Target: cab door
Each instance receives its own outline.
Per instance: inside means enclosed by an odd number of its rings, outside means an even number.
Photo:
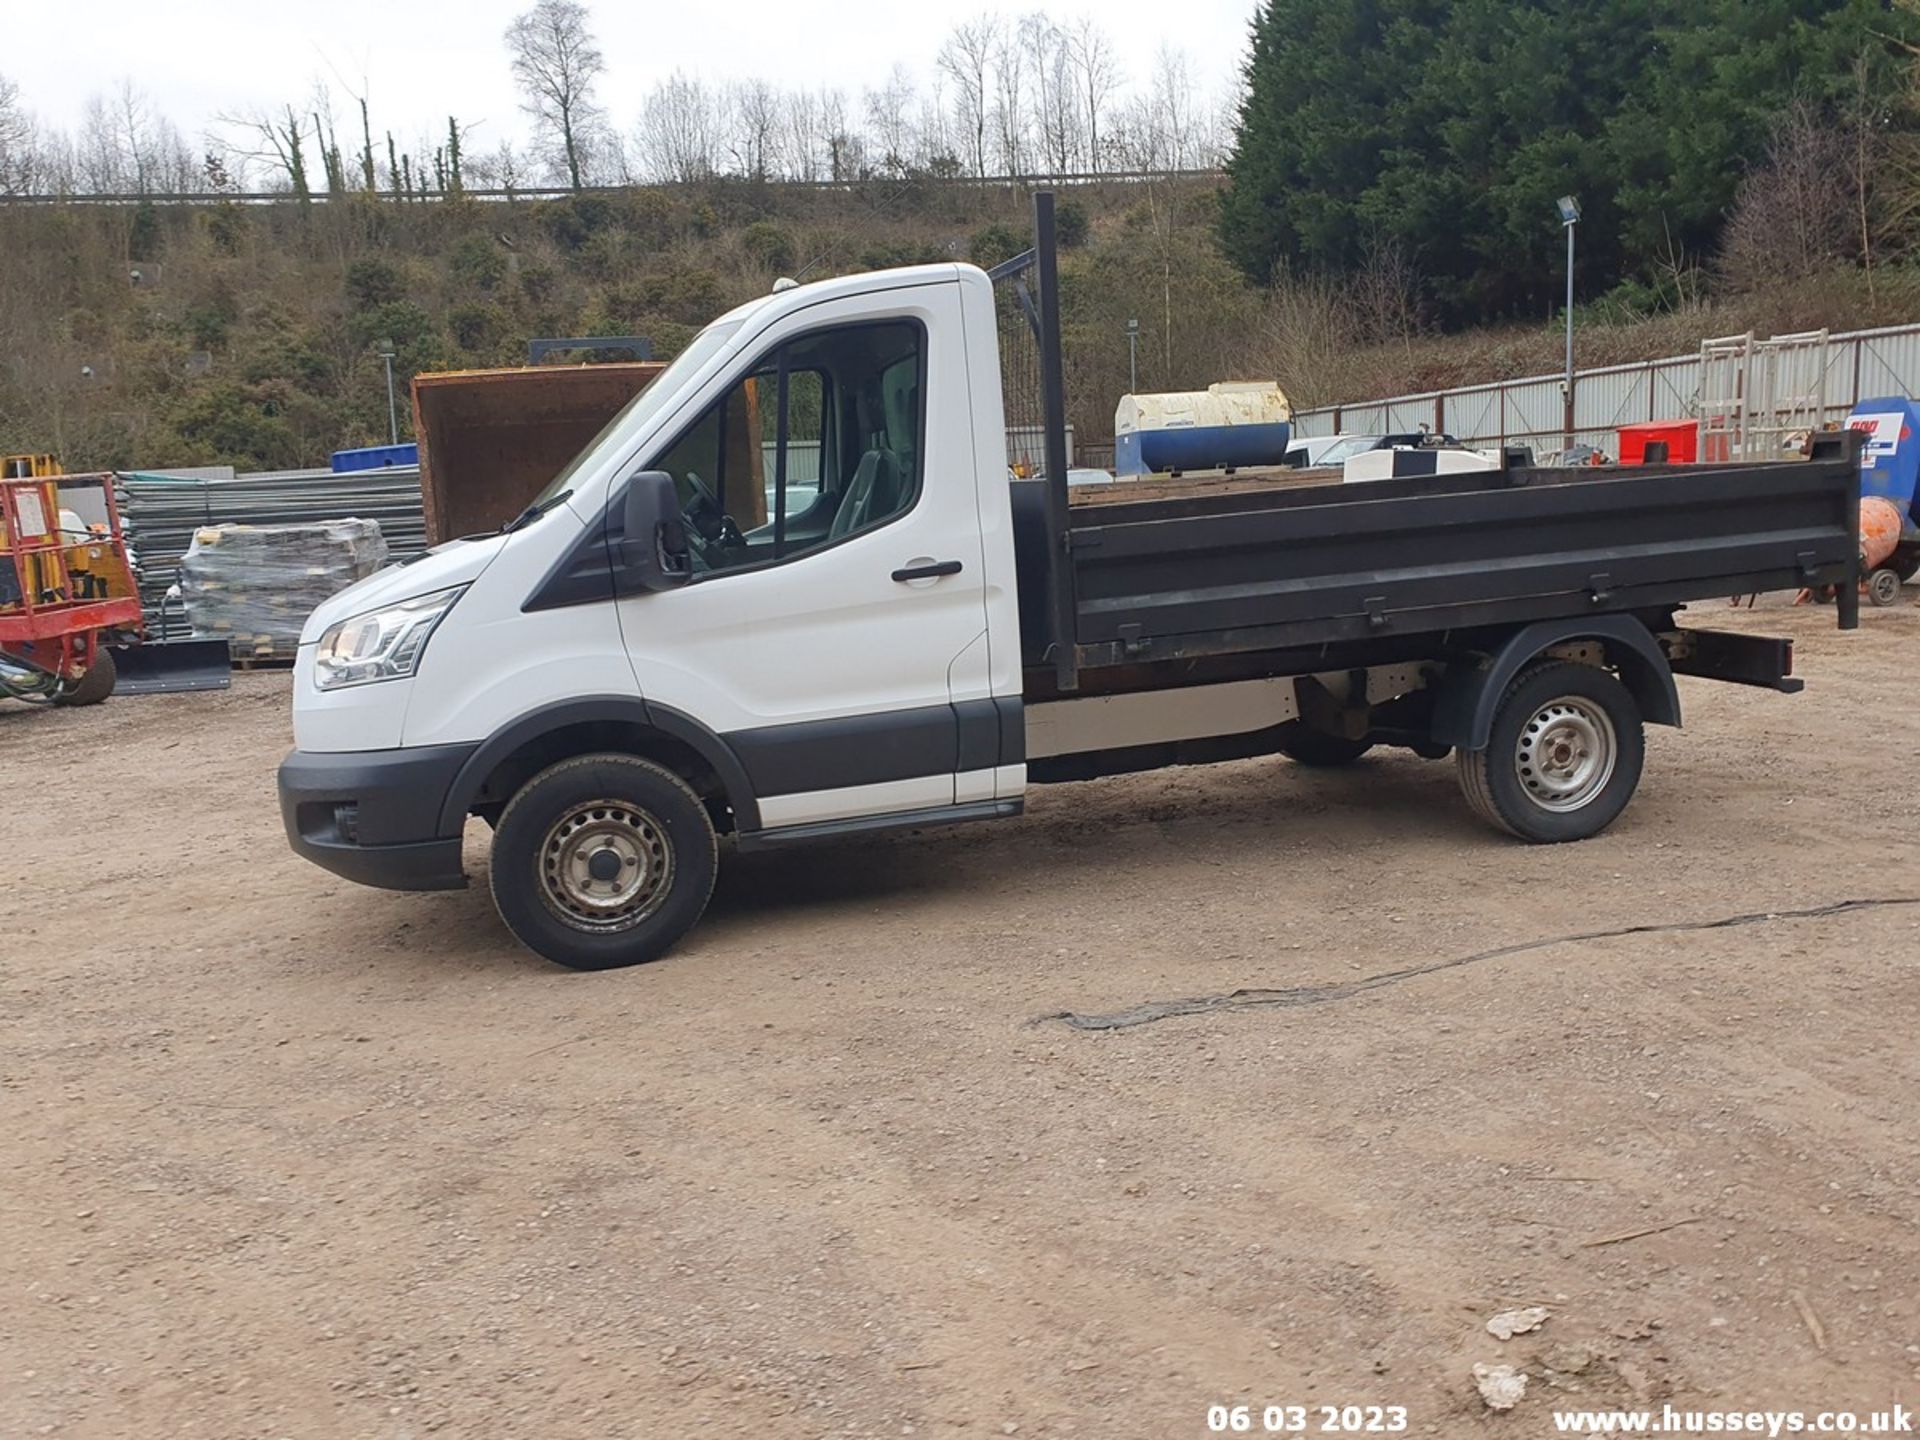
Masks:
[[[757,797],[763,829],[923,810],[954,804],[962,751],[959,702],[988,698],[983,550],[975,499],[976,468],[957,285],[934,283],[828,302],[785,316],[743,370],[719,382],[698,417],[638,467],[672,474],[687,518],[696,578],[680,589],[619,600],[623,636],[648,706],[668,706],[718,732],[742,762]]]

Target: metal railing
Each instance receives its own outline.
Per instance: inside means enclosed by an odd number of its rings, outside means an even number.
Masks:
[[[1646,421],[1699,418],[1702,364],[1699,353],[1576,371],[1570,407],[1560,374],[1540,375],[1300,410],[1294,414],[1294,433],[1303,438],[1341,433],[1406,433],[1425,426],[1480,445],[1530,444],[1541,451],[1562,449],[1570,427],[1573,440],[1612,451],[1618,427]],[[1820,405],[1824,421],[1843,419],[1861,400],[1878,396],[1920,394],[1920,323],[1830,335]]]
[[[461,187],[457,192],[351,188],[339,191],[313,190],[307,198],[312,202],[444,203],[449,200],[513,201],[565,198],[576,195],[613,195],[643,191],[696,189],[705,185],[762,186],[766,188],[850,192],[866,187],[924,183],[939,188],[998,188],[1017,189],[1176,180],[1221,180],[1225,173],[1216,168],[1156,170],[1127,170],[995,175],[878,174],[844,179],[800,180],[717,175],[690,181],[647,181],[567,187]],[[52,192],[21,194],[0,193],[0,205],[158,205],[236,203],[248,204],[301,203],[291,190],[253,191],[210,190],[179,192]]]

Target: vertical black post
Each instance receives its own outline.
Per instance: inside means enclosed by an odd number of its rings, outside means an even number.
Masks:
[[[1077,606],[1072,565],[1063,363],[1062,359],[1054,198],[1051,191],[1037,191],[1033,198],[1036,259],[1040,309],[1039,344],[1047,492],[1046,499],[1051,601],[1050,627],[1057,688],[1062,691],[1077,690]]]
[[[777,398],[775,470],[773,530],[775,559],[784,554],[787,460],[789,441],[789,372],[788,353],[784,346],[779,351],[776,384]]]
[[[1836,590],[1836,612],[1838,627],[1842,630],[1858,629],[1863,558],[1856,543],[1860,534],[1861,484],[1862,475],[1860,464],[1866,437],[1860,432],[1849,430],[1843,433],[1839,451],[1850,481],[1845,511],[1847,532],[1856,542],[1846,574]]]

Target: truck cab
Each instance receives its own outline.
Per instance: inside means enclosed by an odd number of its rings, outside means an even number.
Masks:
[[[625,754],[632,772],[589,766],[577,775],[585,809],[543,847],[543,877],[523,922],[589,948],[660,898],[667,864],[711,878],[712,856],[676,846],[675,829],[712,828],[767,845],[875,821],[907,824],[1015,813],[1024,791],[1019,627],[992,284],[975,267],[940,264],[791,288],[742,306],[711,324],[499,535],[455,542],[332,597],[302,632],[294,711],[297,750],[281,772],[294,847],[350,878],[417,889],[461,885],[460,828],[470,810],[517,834],[514,800],[539,771],[584,753]],[[647,815],[613,805],[636,776],[662,791]],[[656,549],[665,528],[674,553],[664,565]]]

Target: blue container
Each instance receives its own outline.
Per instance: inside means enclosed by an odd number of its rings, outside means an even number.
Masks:
[[[1115,417],[1115,471],[1121,476],[1282,466],[1292,434],[1290,407],[1283,393],[1270,382],[1229,382],[1210,386],[1207,391],[1122,396]]]
[[[336,474],[401,466],[413,466],[419,463],[418,445],[414,441],[402,444],[336,451],[331,456],[331,468]]]
[[[1847,428],[1864,433],[1866,440],[1861,459],[1861,491],[1863,496],[1881,496],[1894,502],[1903,517],[1910,536],[1915,530],[1914,502],[1920,478],[1920,406],[1907,396],[1861,400],[1847,420]]]

